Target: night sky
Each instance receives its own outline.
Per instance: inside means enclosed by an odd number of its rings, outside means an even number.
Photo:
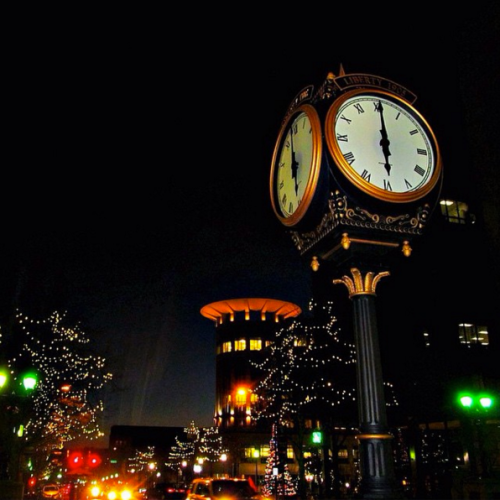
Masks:
[[[452,146],[465,143],[465,113],[460,73],[476,61],[472,50],[464,60],[463,43],[481,47],[476,38],[482,36],[495,48],[493,8],[476,17],[457,12],[451,17],[393,15],[375,18],[340,20],[337,13],[310,12],[306,29],[296,17],[292,29],[253,14],[244,25],[215,22],[201,29],[186,19],[147,19],[97,23],[78,28],[70,23],[55,30],[42,30],[39,37],[22,25],[9,42],[6,78],[9,91],[3,95],[7,106],[2,198],[1,292],[3,317],[16,306],[31,316],[46,316],[55,309],[64,310],[95,340],[97,350],[107,358],[115,378],[106,395],[105,429],[114,424],[178,426],[211,424],[215,393],[215,326],[199,312],[204,305],[218,300],[245,297],[267,297],[291,301],[305,309],[310,296],[310,271],[273,215],[268,196],[268,179],[273,148],[285,110],[298,92],[308,84],[319,86],[330,71],[337,73],[342,63],[346,72],[372,73],[393,80],[418,94],[416,105],[434,128],[444,156],[446,183],[455,183],[455,174],[466,174],[467,148]]]

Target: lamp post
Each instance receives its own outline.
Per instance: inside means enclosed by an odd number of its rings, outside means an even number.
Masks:
[[[223,476],[226,476],[226,467],[227,455],[226,453],[222,453],[220,457],[220,461],[222,462],[222,470]]]
[[[258,463],[260,456],[260,452],[258,449],[254,449],[253,452],[253,456],[255,459],[255,484],[258,489]]]

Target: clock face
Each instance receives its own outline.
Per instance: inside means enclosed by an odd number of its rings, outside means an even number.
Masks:
[[[271,173],[271,199],[274,211],[283,224],[290,226],[297,224],[305,215],[310,205],[317,186],[321,164],[321,126],[316,110],[311,106],[306,104],[299,107],[282,126],[274,151]]]
[[[333,103],[327,114],[325,126],[325,134],[328,148],[341,172],[356,186],[364,192],[383,200],[393,202],[411,202],[423,197],[435,186],[440,174],[441,166],[439,151],[433,132],[420,114],[410,105],[396,96],[383,91],[357,89],[346,94]]]

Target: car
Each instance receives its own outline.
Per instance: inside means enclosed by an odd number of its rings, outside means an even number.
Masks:
[[[42,499],[57,499],[57,500],[61,498],[61,492],[59,486],[55,484],[47,484],[42,487],[41,491],[41,495]]]
[[[136,500],[142,497],[134,487],[130,485],[122,483],[108,484],[100,484],[96,482],[88,486],[86,493],[81,499],[90,500]]]
[[[176,485],[168,483],[158,483],[155,487],[147,489],[144,496],[145,500],[185,500],[187,493],[187,488],[183,486]]]
[[[238,500],[259,500],[262,498],[248,479],[238,478],[197,478],[190,484],[186,500],[207,500],[211,499]]]

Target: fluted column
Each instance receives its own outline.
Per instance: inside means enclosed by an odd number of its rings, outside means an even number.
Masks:
[[[397,487],[395,478],[391,442],[392,435],[389,434],[388,429],[377,325],[376,321],[375,290],[380,279],[390,274],[386,271],[377,273],[367,272],[364,277],[357,268],[351,268],[351,275],[332,280],[334,284],[344,284],[348,289],[353,305],[354,332],[357,356],[357,397],[360,434],[358,435],[361,473],[361,497],[368,499],[395,499],[402,498],[402,494]]]

